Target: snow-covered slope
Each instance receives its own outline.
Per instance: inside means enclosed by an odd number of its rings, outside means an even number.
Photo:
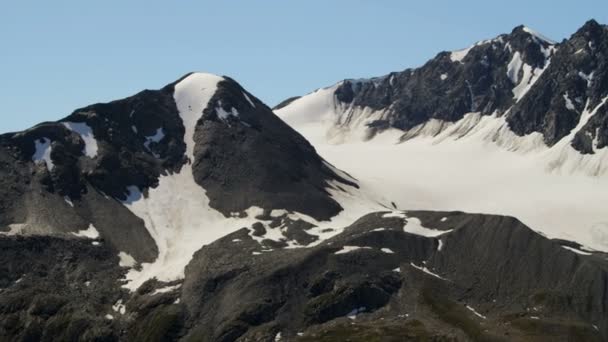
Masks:
[[[365,81],[347,80],[299,98],[276,110],[277,114],[311,141],[321,155],[339,168],[347,170],[365,186],[395,202],[401,208],[464,211],[511,215],[550,237],[576,241],[590,248],[608,251],[608,214],[603,205],[608,199],[608,148],[598,143],[603,140],[599,122],[605,122],[608,94],[605,84],[593,78],[590,83],[579,84],[576,70],[589,67],[584,73],[606,75],[608,71],[603,58],[608,39],[608,29],[590,21],[566,43],[558,45],[525,27],[516,28],[512,34],[476,44],[470,48],[456,53],[441,54],[421,68]],[[484,73],[493,77],[493,83],[477,81],[475,72],[460,69],[477,68],[478,64],[492,65]],[[479,85],[464,102],[453,95],[459,91],[463,83]],[[522,60],[525,53],[530,56],[535,50],[546,61],[536,68]],[[589,140],[592,153],[582,151],[575,142],[582,137]],[[515,50],[513,41],[530,42],[527,49]],[[495,93],[509,94],[511,99],[505,102]],[[464,72],[464,81],[450,77]],[[555,89],[555,80],[563,80],[563,85]],[[544,120],[533,116],[547,111]],[[480,82],[491,88],[486,94]],[[440,91],[435,93],[431,88],[437,83]],[[534,127],[535,120],[542,122]]]

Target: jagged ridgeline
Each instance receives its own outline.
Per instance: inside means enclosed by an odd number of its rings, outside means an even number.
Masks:
[[[514,217],[445,211],[415,211],[402,208],[383,193],[325,161],[306,139],[233,79],[202,73],[191,73],[159,90],[146,90],[122,100],[85,107],[56,122],[43,123],[25,131],[0,135],[0,341],[307,341],[502,340],[600,341],[608,338],[608,268],[606,254],[572,241],[553,239],[535,231]],[[435,135],[460,125],[481,122],[481,117],[492,117],[514,137],[536,135],[547,148],[572,148],[577,154],[601,157],[605,143],[606,57],[606,27],[590,21],[569,40],[557,44],[524,27],[461,51],[440,54],[423,67],[370,80],[349,80],[311,95],[286,101],[278,112],[287,122],[321,124],[319,115],[331,108],[330,131],[363,133],[366,139],[392,129],[400,130],[399,141],[406,142],[418,132]],[[297,110],[313,101],[319,110]]]

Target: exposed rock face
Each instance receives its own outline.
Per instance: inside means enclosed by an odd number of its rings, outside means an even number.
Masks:
[[[195,179],[207,192],[211,206],[228,215],[232,212],[239,212],[254,206],[271,209],[278,208],[305,213],[321,220],[326,220],[338,213],[341,209],[338,203],[332,199],[324,189],[327,181],[336,180],[347,186],[357,186],[356,184],[336,175],[318,155],[308,141],[281,120],[265,105],[259,101],[254,102],[248,99],[255,99],[251,94],[244,96],[245,90],[233,80],[227,79],[220,84],[198,124],[194,139],[196,143],[193,170]],[[227,117],[221,118],[218,113],[231,113]]]

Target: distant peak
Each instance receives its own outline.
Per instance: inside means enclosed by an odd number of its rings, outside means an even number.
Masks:
[[[607,27],[604,25],[599,24],[596,20],[592,19],[589,19],[574,35],[574,36],[578,36],[595,37],[602,34],[606,29]]]
[[[520,25],[515,27],[512,31],[511,35],[524,34],[529,35],[534,37],[542,41],[551,45],[556,44],[556,41],[555,41],[536,31],[527,26],[523,25]]]

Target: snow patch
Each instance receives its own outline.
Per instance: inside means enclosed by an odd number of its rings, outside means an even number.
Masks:
[[[576,111],[576,109],[573,103],[569,97],[567,92],[563,95],[564,101],[565,99],[566,108],[572,111]]]
[[[126,312],[126,306],[123,304],[122,299],[119,299],[112,307],[113,311],[114,311],[120,314],[120,315],[124,315]]]
[[[74,206],[73,202],[72,201],[69,196],[64,196],[64,200],[67,204],[73,208]]]
[[[75,232],[70,233],[76,236],[91,239],[95,239],[99,238],[100,235],[96,228],[91,223],[87,229],[76,232]]]
[[[253,108],[256,108],[256,106],[253,102],[245,92],[243,92],[243,94],[245,98]]]
[[[156,289],[152,294],[153,295],[164,293],[166,293],[174,291],[180,288],[182,284],[178,284],[176,285],[163,287],[163,288]]]
[[[447,279],[442,277],[435,273],[431,271],[425,266],[418,266],[413,263],[410,263],[411,266],[421,271],[439,279],[443,280],[447,280]]]
[[[445,74],[442,74],[441,73],[440,78],[442,81],[447,79],[448,78],[448,74],[444,73]]]
[[[453,230],[440,230],[423,227],[420,220],[414,217],[408,217],[405,226],[402,228],[405,232],[422,236],[429,237],[436,237],[445,234],[449,233]]]
[[[45,137],[34,141],[35,145],[35,152],[32,157],[32,162],[39,163],[44,161],[48,170],[51,171],[54,167],[53,160],[52,162],[51,155],[52,149],[51,144],[51,140]]]
[[[486,319],[486,316],[483,315],[478,312],[472,307],[468,305],[466,305],[466,308],[476,315],[477,316],[483,319]]]
[[[388,254],[394,254],[394,251],[390,250],[392,249],[386,248],[381,248],[381,251]]]
[[[358,307],[360,308],[356,308],[351,311],[346,315],[349,319],[354,320],[356,319],[358,314],[365,312],[366,308],[367,307]]]
[[[523,29],[523,30],[536,38],[541,40],[551,45],[557,44],[555,43],[557,42],[547,37],[528,27],[524,26]]]
[[[92,158],[96,158],[98,151],[98,146],[97,141],[94,136],[93,132],[90,126],[84,122],[63,122],[62,124],[68,129],[76,133],[81,137],[85,144],[83,152],[87,157]]]
[[[569,246],[561,246],[565,249],[573,252],[577,254],[589,256],[590,255],[592,255],[592,253],[586,252],[583,251]]]
[[[335,252],[336,255],[349,253],[360,249],[371,249],[373,248],[369,247],[351,246],[343,246],[341,250]]]
[[[162,128],[158,128],[155,134],[151,136],[146,136],[146,141],[144,142],[144,146],[147,150],[151,152],[158,158],[159,156],[155,153],[151,151],[150,146],[151,143],[159,143],[165,136],[165,134],[163,128],[161,127]]]
[[[118,255],[119,259],[119,266],[122,267],[131,268],[135,266],[136,265],[136,261],[132,256],[125,252],[120,251]]]
[[[451,52],[450,57],[451,61],[454,62],[458,62],[462,63],[462,60],[467,56],[469,52],[474,46],[472,46],[467,48]]]

